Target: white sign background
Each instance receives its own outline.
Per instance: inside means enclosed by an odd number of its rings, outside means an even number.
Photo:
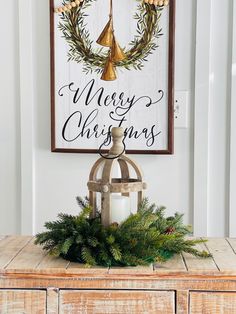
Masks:
[[[172,124],[172,103],[170,87],[173,91],[173,86],[168,86],[170,72],[168,68],[169,64],[169,7],[163,9],[159,24],[162,29],[162,35],[157,40],[158,47],[153,54],[149,55],[141,71],[133,69],[129,70],[117,68],[117,81],[104,81],[100,79],[101,74],[84,74],[83,69],[83,64],[68,60],[68,54],[69,46],[58,27],[60,20],[60,15],[52,12],[53,8],[62,6],[62,2],[58,0],[51,0],[51,17],[52,39],[54,48],[52,60],[53,64],[52,83],[52,151],[79,152],[96,152],[100,146],[108,137],[112,126],[121,126],[125,129],[126,135],[125,142],[127,151],[132,153],[172,153],[172,143],[170,139]],[[128,43],[132,41],[136,33],[137,21],[133,17],[140,2],[135,0],[113,0],[113,19],[116,38],[121,47],[129,48]],[[86,22],[94,47],[101,47],[95,42],[108,21],[109,7],[109,0],[96,0],[86,11]],[[104,101],[106,97],[115,99],[108,106]],[[125,105],[121,106],[117,104],[122,94]],[[103,92],[99,103],[99,96],[102,88]],[[131,99],[133,99],[133,106],[129,107]],[[77,98],[75,102],[75,91],[77,91]],[[90,101],[86,103],[87,96]]]

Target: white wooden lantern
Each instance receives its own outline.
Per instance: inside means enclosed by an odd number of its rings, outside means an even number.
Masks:
[[[120,193],[124,196],[129,196],[131,192],[137,192],[137,208],[143,197],[143,190],[146,189],[146,184],[143,180],[142,174],[140,169],[136,163],[125,155],[123,142],[124,134],[123,128],[119,127],[114,127],[111,132],[113,144],[107,156],[99,158],[92,167],[87,185],[89,190],[89,198],[90,204],[94,211],[91,214],[91,218],[95,217],[97,205],[96,202],[96,193],[101,193],[101,220],[103,225],[107,226],[111,224],[111,193]],[[121,171],[121,178],[112,178],[112,168],[117,161]],[[137,178],[130,178],[130,171],[129,166],[133,168],[136,174]],[[101,169],[101,179],[97,176]]]

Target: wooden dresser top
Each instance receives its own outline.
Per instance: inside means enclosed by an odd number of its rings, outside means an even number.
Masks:
[[[69,276],[75,276],[80,274],[113,275],[140,275],[142,276],[149,275],[157,277],[164,276],[175,276],[179,275],[183,277],[202,275],[220,277],[229,276],[236,277],[236,239],[225,238],[209,238],[207,242],[196,247],[202,250],[207,250],[212,253],[213,257],[205,259],[197,258],[185,253],[181,255],[177,255],[173,258],[165,263],[153,265],[146,267],[127,267],[121,268],[115,267],[111,268],[101,267],[94,267],[88,268],[81,264],[69,262],[61,258],[57,258],[50,256],[43,251],[41,247],[34,244],[34,238],[31,236],[0,236],[0,275],[15,274],[31,274],[38,275],[42,274],[53,275],[59,274]]]

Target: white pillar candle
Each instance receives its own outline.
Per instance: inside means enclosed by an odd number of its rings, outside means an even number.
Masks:
[[[111,207],[110,205],[111,213],[111,222],[113,223],[115,222],[120,223],[124,221],[125,219],[129,217],[130,213],[130,199],[129,197],[116,194],[112,194],[111,197]]]

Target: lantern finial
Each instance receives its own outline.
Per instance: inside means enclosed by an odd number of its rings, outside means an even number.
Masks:
[[[112,155],[117,156],[121,155],[124,150],[123,137],[124,139],[124,131],[122,127],[113,127],[111,132],[112,140],[113,144],[110,150],[109,151],[109,155]]]

